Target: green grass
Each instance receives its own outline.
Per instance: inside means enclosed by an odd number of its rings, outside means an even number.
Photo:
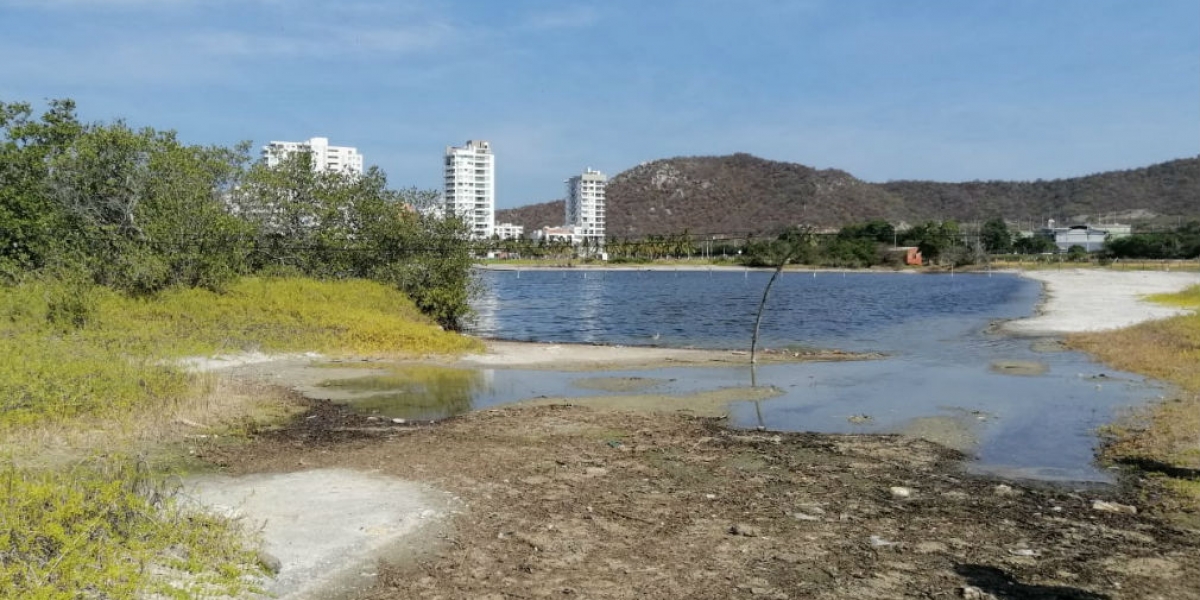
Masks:
[[[1150,300],[1158,303],[1186,308],[1200,309],[1200,286],[1194,286],[1184,291],[1172,294],[1163,294],[1153,295],[1149,297]]]
[[[168,481],[155,477],[137,461],[125,459],[90,460],[69,469],[32,471],[10,467],[0,472],[0,488],[5,492],[0,504],[0,597],[48,600],[87,598],[132,598],[150,591],[169,598],[234,597],[259,590],[254,576],[261,574],[251,536],[235,522],[215,517],[178,502]]]
[[[130,598],[150,592],[169,598],[240,596],[250,589],[247,577],[258,571],[248,536],[235,523],[178,505],[161,481],[149,476],[141,461],[91,461],[63,466],[80,448],[62,449],[59,440],[67,433],[84,438],[94,433],[110,449],[172,434],[146,435],[139,427],[167,429],[182,406],[197,414],[220,413],[235,421],[252,417],[271,393],[246,390],[208,375],[188,373],[174,364],[180,357],[257,351],[393,357],[464,352],[481,346],[471,338],[444,331],[422,315],[404,294],[368,281],[325,282],[301,278],[245,278],[221,295],[198,289],[173,289],[149,298],[134,298],[71,279],[29,281],[0,289],[0,439],[13,458],[27,465],[0,470],[0,598]]]
[[[237,283],[224,295],[196,289],[173,289],[150,299],[131,298],[109,290],[60,281],[36,281],[0,290],[0,428],[87,416],[106,418],[161,404],[196,391],[196,378],[171,365],[171,360],[186,356],[254,351],[273,352],[315,351],[331,355],[376,355],[393,356],[456,353],[478,348],[477,340],[444,331],[422,316],[404,295],[383,285],[365,281],[324,282],[298,278],[263,279],[249,278]]]

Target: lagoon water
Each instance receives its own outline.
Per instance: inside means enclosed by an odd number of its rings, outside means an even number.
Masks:
[[[822,272],[783,273],[771,292],[762,323],[760,348],[810,347],[880,352],[888,357],[872,361],[771,365],[757,368],[756,383],[781,388],[785,394],[769,401],[733,404],[730,416],[735,426],[800,431],[847,432],[905,432],[954,439],[973,457],[971,469],[1030,478],[1075,481],[1107,481],[1110,475],[1093,464],[1097,427],[1111,421],[1121,410],[1162,393],[1138,376],[1110,371],[1075,352],[1035,352],[1032,340],[989,332],[992,322],[1031,315],[1040,297],[1040,284],[1009,274],[932,275]],[[481,336],[512,340],[735,349],[747,349],[757,306],[770,274],[762,271],[480,271],[484,292],[475,304],[478,315],[471,332]],[[749,367],[627,370],[604,375],[657,378],[665,381],[653,393],[672,393],[750,384]],[[562,395],[579,374],[489,373],[485,392],[477,394],[476,407],[536,395]],[[1037,362],[1047,369],[1039,375],[1018,375],[998,371],[993,365],[1005,361]],[[565,395],[593,394],[578,389]]]

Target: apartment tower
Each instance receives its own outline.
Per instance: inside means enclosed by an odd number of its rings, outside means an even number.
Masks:
[[[460,217],[468,224],[471,237],[477,239],[487,239],[493,235],[495,228],[495,161],[488,141],[469,140],[463,147],[446,147],[444,167],[445,174],[442,213],[447,216],[454,215]]]
[[[566,226],[574,228],[579,235],[594,248],[603,246],[605,238],[605,193],[607,178],[602,172],[588,168],[583,174],[572,177],[566,181],[566,200],[565,204]]]
[[[331,146],[327,137],[315,137],[303,142],[272,141],[262,148],[262,156],[266,161],[268,166],[274,167],[293,154],[302,152],[311,155],[313,171],[334,171],[361,175],[363,171],[363,157],[355,147]]]

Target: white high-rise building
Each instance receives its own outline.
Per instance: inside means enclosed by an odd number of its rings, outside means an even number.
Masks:
[[[442,209],[445,216],[454,215],[460,217],[469,225],[471,238],[480,239],[490,238],[495,230],[495,167],[494,156],[487,141],[470,140],[462,147],[446,147],[444,165],[445,176]]]
[[[364,169],[362,156],[355,147],[331,146],[327,137],[315,137],[303,142],[272,141],[262,148],[262,155],[268,166],[274,167],[291,155],[300,152],[311,154],[313,171],[335,171],[361,175]]]
[[[602,246],[605,240],[606,210],[605,193],[607,178],[602,172],[588,168],[583,174],[572,177],[566,181],[565,217],[567,226],[572,227],[594,247]]]

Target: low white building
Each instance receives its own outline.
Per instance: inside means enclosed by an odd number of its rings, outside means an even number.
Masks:
[[[361,175],[364,170],[363,157],[355,147],[330,145],[327,137],[315,137],[303,142],[271,141],[262,148],[262,155],[268,166],[275,167],[290,156],[297,153],[306,153],[310,155],[313,171],[332,171]]]
[[[1055,227],[1055,220],[1050,220],[1045,228],[1040,231],[1040,235],[1052,240],[1061,251],[1066,251],[1075,246],[1080,246],[1088,252],[1096,252],[1103,249],[1105,241],[1109,239],[1117,239],[1130,235],[1131,226],[1118,224],[1095,226],[1084,224],[1079,224],[1066,227]]]
[[[524,228],[523,226],[510,223],[500,223],[495,225],[495,235],[500,239],[518,239],[524,237]]]
[[[586,237],[581,228],[569,226],[562,226],[554,227],[546,226],[532,232],[532,237],[534,241],[559,242],[567,242],[574,246],[582,244]]]

